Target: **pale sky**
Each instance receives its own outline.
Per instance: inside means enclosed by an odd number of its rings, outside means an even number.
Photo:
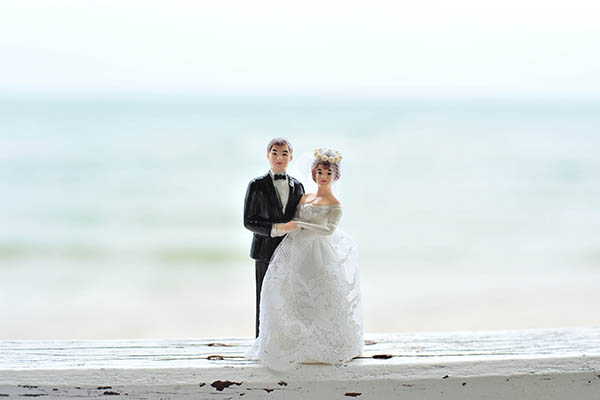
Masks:
[[[100,91],[104,92],[169,91],[199,93],[279,93],[414,96],[461,96],[480,95],[556,97],[600,97],[600,1],[509,0],[493,2],[480,0],[432,1],[302,1],[290,2],[279,0],[225,1],[175,1],[7,0],[0,4],[0,88],[1,92],[38,91]]]

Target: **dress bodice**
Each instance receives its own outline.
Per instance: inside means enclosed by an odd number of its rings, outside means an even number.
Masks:
[[[314,205],[310,203],[302,203],[304,204],[299,204],[296,217],[301,221],[321,225],[326,225],[332,210],[337,209],[341,210],[341,206],[339,204],[333,205]]]
[[[332,234],[335,230],[341,218],[342,212],[341,204],[325,205],[316,205],[309,203],[300,203],[298,206],[295,219],[299,220],[298,225],[300,229],[313,231],[321,234],[328,235]]]

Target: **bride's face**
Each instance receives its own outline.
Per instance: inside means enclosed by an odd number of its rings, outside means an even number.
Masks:
[[[316,181],[319,186],[329,186],[333,183],[334,179],[334,172],[329,166],[329,168],[322,165],[318,165],[317,168],[315,176]]]

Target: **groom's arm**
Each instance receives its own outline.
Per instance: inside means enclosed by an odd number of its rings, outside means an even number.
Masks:
[[[262,236],[271,237],[273,223],[266,220],[259,215],[260,210],[260,206],[259,202],[261,197],[257,189],[256,181],[251,181],[248,186],[245,198],[244,207],[244,225],[246,228],[254,233]]]

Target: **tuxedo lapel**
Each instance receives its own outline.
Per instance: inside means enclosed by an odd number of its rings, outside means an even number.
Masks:
[[[291,178],[291,177],[288,176],[288,180],[289,190],[288,199],[285,213],[286,219],[291,219],[295,213],[295,210],[293,206],[294,202],[293,203],[295,185]]]
[[[283,216],[283,210],[282,212],[283,207],[280,199],[276,189],[270,176],[270,174],[267,174],[266,179],[270,194],[273,202],[276,206],[276,210],[274,210],[276,213],[278,217],[282,218]]]

